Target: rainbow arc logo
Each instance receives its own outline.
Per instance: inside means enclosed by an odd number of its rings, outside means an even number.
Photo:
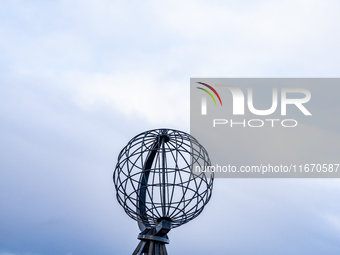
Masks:
[[[216,95],[219,100],[219,101],[222,107],[222,102],[220,97],[216,90],[211,86],[205,83],[199,82],[197,82],[197,83],[207,87],[208,88]],[[216,100],[215,99],[212,93],[210,92],[206,89],[199,87],[196,88],[204,91],[208,94],[210,95],[210,96],[213,100],[216,106],[217,106]]]

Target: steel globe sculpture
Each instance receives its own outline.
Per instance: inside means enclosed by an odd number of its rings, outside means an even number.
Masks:
[[[146,254],[150,255],[167,254],[165,246],[169,241],[167,234],[170,230],[186,223],[198,216],[210,199],[212,192],[214,176],[201,171],[195,172],[194,166],[204,169],[212,164],[206,150],[195,138],[188,134],[180,131],[168,129],[155,129],[137,135],[123,148],[118,157],[118,161],[113,175],[113,179],[117,194],[117,200],[131,218],[137,221],[141,232],[137,238],[141,240],[133,254]]]

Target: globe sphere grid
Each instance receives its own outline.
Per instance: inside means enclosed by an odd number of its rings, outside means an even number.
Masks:
[[[194,166],[204,169],[211,164],[207,151],[204,148],[195,138],[188,134],[181,131],[170,129],[156,129],[141,133],[130,140],[120,153],[118,157],[118,161],[113,175],[113,179],[117,193],[117,200],[124,209],[128,216],[150,228],[155,227],[160,220],[165,219],[171,221],[172,229],[186,223],[198,216],[210,199],[212,192],[214,175],[203,172],[195,173]]]

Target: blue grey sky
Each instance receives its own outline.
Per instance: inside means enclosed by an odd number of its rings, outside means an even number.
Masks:
[[[76,0],[36,1],[2,0],[0,11],[0,188],[0,255],[56,255],[131,254],[137,244],[138,226],[124,212],[116,200],[112,176],[118,153],[135,134],[154,128],[167,127],[189,132],[189,77],[339,77],[340,40],[338,12],[340,5],[339,1],[189,1],[138,1]],[[167,247],[169,254],[228,254],[237,255],[252,254],[271,255],[324,254],[331,255],[340,253],[340,180],[310,179],[217,179],[215,183],[213,197],[201,215],[189,223],[168,233],[171,241]]]

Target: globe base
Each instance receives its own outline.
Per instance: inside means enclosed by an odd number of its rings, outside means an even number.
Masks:
[[[156,226],[155,228],[148,228],[143,231],[138,235],[138,239],[141,240],[134,252],[133,255],[145,255],[143,254],[152,255],[167,255],[165,244],[169,244],[169,239],[167,235],[167,234],[171,229],[171,223],[170,221],[166,219],[162,219]]]

